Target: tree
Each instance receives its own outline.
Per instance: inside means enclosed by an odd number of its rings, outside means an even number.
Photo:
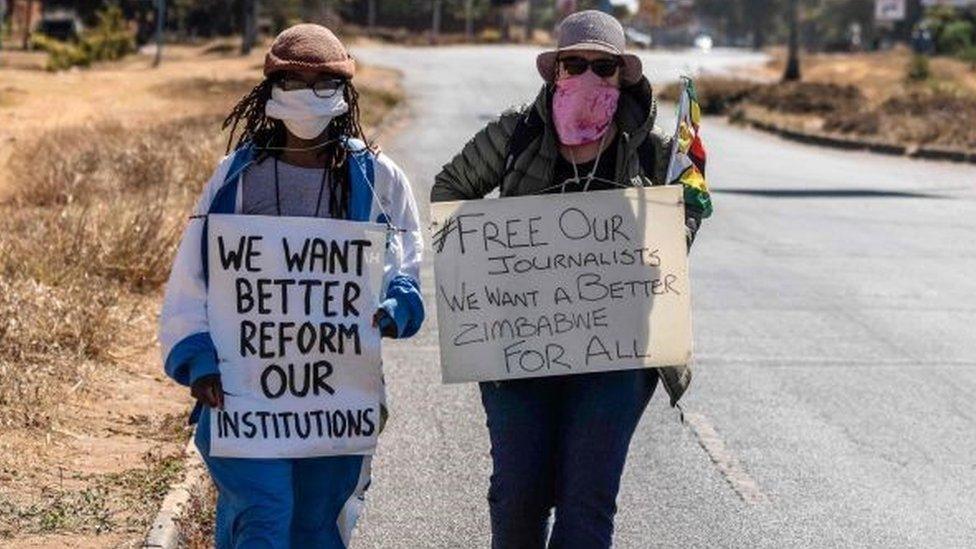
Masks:
[[[243,0],[242,5],[243,34],[242,38],[241,55],[247,55],[250,53],[257,41],[257,24],[259,5],[259,0]]]
[[[33,24],[32,18],[33,8],[33,0],[27,0],[26,16],[25,27],[22,46],[24,50],[29,49],[30,45],[31,28]]]
[[[431,43],[437,43],[440,33],[441,23],[441,0],[432,0],[432,11],[431,34]]]
[[[375,30],[377,14],[377,0],[367,0],[367,23],[368,31],[370,35],[374,34]]]
[[[799,48],[798,9],[798,0],[789,0],[789,10],[788,14],[789,22],[789,30],[788,53],[786,66],[783,77],[783,81],[796,81],[800,80]]]
[[[162,59],[163,41],[164,30],[166,15],[166,0],[156,0],[157,11],[156,14],[156,52],[153,64],[153,67],[158,67],[161,63]]]

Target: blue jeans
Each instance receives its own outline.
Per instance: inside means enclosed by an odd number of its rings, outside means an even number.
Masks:
[[[210,409],[205,409],[201,415],[194,440],[218,489],[215,548],[220,549],[344,549],[361,510],[363,494],[369,482],[370,456],[343,456],[296,459],[254,459],[210,457]]]
[[[658,375],[654,368],[611,372],[481,383],[480,387],[491,441],[493,465],[489,494],[493,549],[532,549],[548,547],[554,549],[595,549],[611,547],[617,494],[630,440],[656,386]],[[548,518],[553,507],[556,515],[551,533],[547,532]]]

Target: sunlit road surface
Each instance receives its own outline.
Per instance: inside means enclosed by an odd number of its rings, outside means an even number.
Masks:
[[[633,440],[620,498],[615,543],[619,547],[973,547],[976,539],[976,167],[823,149],[797,144],[707,118],[703,128],[717,213],[704,227],[692,253],[696,361],[695,380],[684,402],[687,423],[681,424],[659,389]],[[423,275],[430,319],[418,338],[386,346],[385,359],[392,418],[380,442],[365,517],[354,545],[358,547],[486,547],[490,541],[486,496],[490,464],[483,412],[475,385],[443,386],[440,381],[430,261]],[[354,52],[363,61],[403,70],[410,118],[383,147],[409,172],[426,218],[427,196],[434,175],[478,128],[504,108],[533,98],[541,82],[534,69],[534,48],[461,48],[431,49],[365,48]],[[709,54],[672,52],[643,55],[647,74],[656,82],[673,79],[683,70],[728,70],[762,60],[751,54],[717,50]],[[662,105],[662,127],[673,128],[673,105]]]

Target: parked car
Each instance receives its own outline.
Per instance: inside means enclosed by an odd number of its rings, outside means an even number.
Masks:
[[[646,49],[651,47],[652,43],[652,38],[650,34],[628,26],[625,30],[625,35],[628,42],[640,48]]]
[[[60,41],[69,41],[76,40],[81,34],[83,27],[81,20],[77,13],[73,10],[65,9],[58,9],[43,12],[41,21],[38,24],[37,29],[40,33]]]
[[[713,41],[712,37],[706,34],[699,34],[694,40],[694,46],[697,48],[707,52],[711,50],[713,46]]]

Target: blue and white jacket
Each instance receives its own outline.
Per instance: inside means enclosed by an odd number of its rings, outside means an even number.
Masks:
[[[159,324],[159,337],[167,376],[187,387],[203,376],[219,373],[216,350],[210,335],[207,314],[207,213],[241,213],[241,187],[244,173],[254,160],[255,149],[248,143],[223,159],[204,189],[182,237],[166,288]],[[349,220],[388,224],[397,230],[392,232],[388,241],[385,265],[383,307],[396,324],[396,337],[405,338],[417,333],[424,319],[425,311],[419,285],[419,272],[423,247],[417,207],[406,175],[387,155],[370,152],[361,141],[350,139],[346,145],[349,149],[350,189]],[[191,416],[192,423],[200,413],[197,408]]]

